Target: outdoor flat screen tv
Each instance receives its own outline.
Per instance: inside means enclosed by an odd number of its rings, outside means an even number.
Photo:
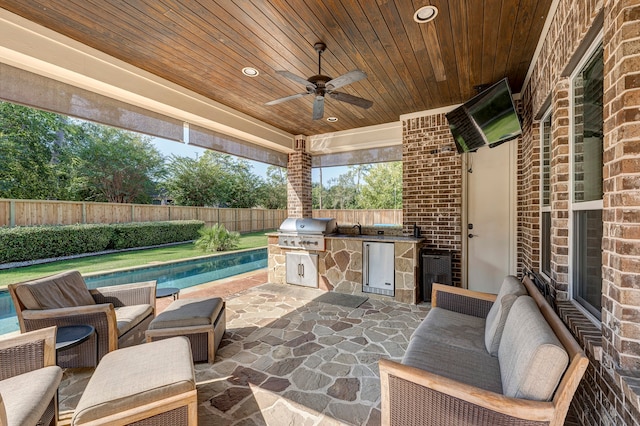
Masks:
[[[483,146],[495,147],[507,141],[517,138],[522,132],[520,121],[516,111],[508,82],[506,78],[494,84],[469,100],[461,106],[446,114],[458,153],[472,152]]]

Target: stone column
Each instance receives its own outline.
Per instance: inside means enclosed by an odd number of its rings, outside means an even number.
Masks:
[[[603,217],[603,236],[602,325],[604,356],[603,367],[616,379],[616,372],[633,372],[636,376],[640,371],[640,115],[640,59],[637,54],[640,29],[639,9],[636,1],[608,1],[605,5],[604,34],[604,67],[605,71],[604,88]]]
[[[302,135],[295,136],[294,152],[288,155],[288,170],[287,174],[288,178],[287,189],[288,216],[298,218],[312,218],[312,211],[311,156],[306,149],[306,136]]]
[[[552,92],[552,120],[551,129],[552,133],[551,146],[550,182],[551,226],[551,283],[556,292],[557,300],[567,300],[568,296],[569,234],[569,212],[571,191],[570,184],[570,155],[569,124],[570,110],[569,105],[570,81],[566,78],[558,81]]]

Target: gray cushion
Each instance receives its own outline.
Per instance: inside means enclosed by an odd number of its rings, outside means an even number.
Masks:
[[[149,329],[158,329],[182,327],[207,325],[213,324],[224,305],[222,298],[195,298],[193,299],[181,299],[174,301],[150,323]]]
[[[0,381],[0,392],[5,407],[8,426],[15,426],[36,425],[45,412],[56,392],[62,378],[62,368],[55,366],[51,366],[35,370]]]
[[[509,275],[505,277],[495,301],[492,306],[486,318],[486,323],[484,341],[486,349],[492,356],[497,356],[501,338],[506,320],[512,305],[518,296],[526,295],[527,291],[523,284],[514,276]]]
[[[493,357],[485,351],[481,352],[474,350],[470,350],[424,339],[416,335],[410,342],[402,362],[404,364],[490,391],[502,394],[502,386],[499,363],[497,358]]]
[[[478,351],[484,354],[487,353],[484,342],[485,330],[485,319],[463,314],[436,307],[430,310],[427,316],[416,329],[412,335],[412,339],[420,337],[424,339],[474,351]]]
[[[78,271],[69,271],[63,273],[34,280],[19,284],[16,288],[16,294],[27,309],[39,310],[89,305],[94,305],[95,302],[86,286],[84,280]]]
[[[117,323],[118,335],[121,336],[133,328],[141,322],[153,312],[153,307],[148,304],[144,304],[140,305],[135,305],[118,307],[114,308]]]
[[[510,397],[544,401],[550,400],[568,364],[568,354],[542,315],[534,300],[529,296],[520,296],[514,303],[507,318],[498,354],[504,394]]]
[[[196,389],[191,351],[189,341],[184,337],[174,337],[167,339],[121,349],[108,353],[100,362],[81,397],[73,416],[72,425],[77,425],[181,394]]]

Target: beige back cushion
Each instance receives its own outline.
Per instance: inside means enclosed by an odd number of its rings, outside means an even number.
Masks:
[[[505,325],[498,356],[504,396],[541,401],[550,401],[568,365],[569,358],[566,351],[542,315],[534,300],[529,296],[520,296],[513,304]]]
[[[518,296],[527,295],[527,290],[517,277],[509,275],[504,280],[496,299],[487,315],[485,327],[485,345],[488,352],[494,356],[498,356],[498,351],[506,319],[513,304]]]
[[[19,284],[15,290],[18,297],[26,309],[41,310],[68,307],[91,305],[95,304],[95,302],[86,286],[84,280],[78,271],[70,271],[59,274]]]

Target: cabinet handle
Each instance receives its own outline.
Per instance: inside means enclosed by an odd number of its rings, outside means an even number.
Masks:
[[[301,272],[301,274],[300,274],[303,278],[304,276],[304,264],[300,264]]]
[[[364,255],[366,266],[363,270],[364,274],[364,284],[365,286],[369,286],[369,245],[365,243],[364,248]]]

